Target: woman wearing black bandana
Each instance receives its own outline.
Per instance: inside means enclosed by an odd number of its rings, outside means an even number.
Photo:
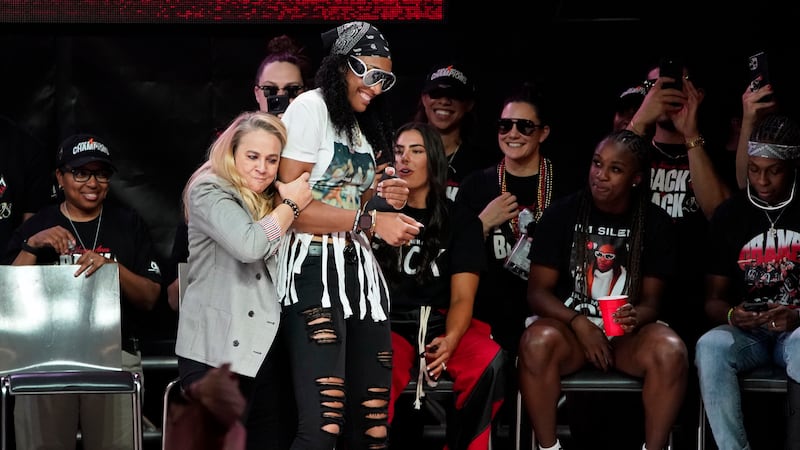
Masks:
[[[279,260],[283,262],[276,283],[283,307],[282,332],[288,347],[298,414],[298,429],[291,449],[333,449],[340,434],[349,449],[381,448],[387,445],[388,425],[387,407],[391,382],[392,352],[388,317],[389,292],[382,273],[371,251],[370,238],[378,233],[384,241],[395,246],[407,243],[419,233],[418,221],[401,213],[361,209],[375,189],[395,209],[402,209],[409,194],[405,181],[398,178],[386,179],[375,185],[376,157],[391,152],[392,127],[387,100],[382,94],[392,88],[396,82],[387,41],[375,27],[365,22],[350,22],[322,34],[323,44],[330,52],[321,62],[315,81],[318,88],[301,94],[290,104],[282,118],[288,129],[288,140],[283,152],[279,175],[280,180],[294,179],[304,172],[309,172],[314,200],[299,214],[280,251]]]

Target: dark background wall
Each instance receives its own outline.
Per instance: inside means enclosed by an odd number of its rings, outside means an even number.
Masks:
[[[445,23],[374,22],[389,39],[399,84],[391,93],[398,125],[412,116],[424,74],[440,59],[453,56],[465,61],[478,85],[478,115],[489,146],[495,146],[491,129],[502,98],[515,83],[524,79],[538,80],[556,102],[552,139],[545,146],[564,174],[581,174],[595,141],[610,128],[615,98],[623,90],[643,79],[648,65],[666,51],[686,55],[701,69],[707,91],[708,134],[714,135],[726,108],[737,105],[747,82],[747,56],[762,48],[769,52],[772,77],[782,103],[788,108],[797,108],[797,10],[774,1],[760,2],[740,11],[734,5],[681,1],[669,3],[566,1],[525,2],[503,0],[474,5],[450,2]],[[254,73],[266,50],[267,39],[286,32],[305,44],[315,63],[321,58],[319,34],[339,23],[269,24],[167,25],[115,24],[0,24],[0,113],[20,122],[54,152],[63,137],[84,130],[107,137],[120,173],[112,183],[112,196],[136,208],[150,224],[160,254],[167,257],[179,214],[179,200],[184,181],[203,158],[215,130],[223,127],[242,110],[256,108],[252,95]]]

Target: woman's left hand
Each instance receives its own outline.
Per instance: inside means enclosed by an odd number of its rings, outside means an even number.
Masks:
[[[769,303],[768,306],[769,309],[765,312],[761,313],[764,318],[764,322],[768,330],[777,332],[790,331],[796,329],[800,323],[800,317],[796,309],[790,308],[788,306],[777,303]]]
[[[73,276],[77,277],[85,272],[87,277],[91,276],[93,274],[103,265],[108,261],[106,258],[92,251],[88,251],[80,256],[76,262],[80,266]]]
[[[433,339],[425,348],[425,358],[427,362],[427,366],[426,369],[430,377],[436,380],[447,370],[446,364],[451,356],[455,346],[453,346],[445,336],[440,336]]]

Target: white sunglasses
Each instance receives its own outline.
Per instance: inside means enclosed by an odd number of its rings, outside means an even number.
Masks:
[[[357,76],[361,78],[365,86],[371,87],[381,83],[382,91],[389,91],[396,83],[396,76],[394,73],[375,68],[368,70],[367,65],[365,62],[354,56],[349,56],[348,61],[348,65],[351,71]]]

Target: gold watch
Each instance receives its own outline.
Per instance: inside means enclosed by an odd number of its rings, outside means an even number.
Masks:
[[[686,141],[685,144],[687,150],[690,150],[696,147],[701,147],[705,145],[705,140],[703,136],[699,136],[692,139]]]

